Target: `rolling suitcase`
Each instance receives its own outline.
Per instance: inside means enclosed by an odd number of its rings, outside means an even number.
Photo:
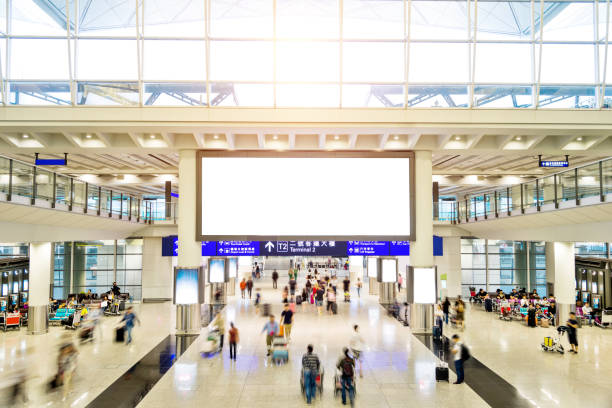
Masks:
[[[119,311],[124,311],[125,309],[125,300],[121,300],[119,303]]]
[[[492,312],[493,307],[492,300],[490,299],[485,299],[485,308],[486,312]]]
[[[265,316],[269,316],[270,314],[270,304],[266,304],[268,303],[262,305],[262,315]]]
[[[115,342],[124,342],[125,340],[125,329],[124,327],[120,327],[116,329],[115,334]]]
[[[337,303],[335,302],[333,302],[331,306],[332,311],[334,315],[337,314]]]
[[[296,304],[299,305],[302,303],[302,299],[301,295],[297,295],[299,296],[296,296]]]
[[[433,337],[434,341],[439,342],[441,339],[441,331],[440,327],[436,325],[437,326],[434,326],[432,330],[433,333]]]
[[[435,369],[435,377],[437,382],[440,381],[449,381],[449,372],[448,363],[444,360],[442,351],[440,355],[439,361]]]

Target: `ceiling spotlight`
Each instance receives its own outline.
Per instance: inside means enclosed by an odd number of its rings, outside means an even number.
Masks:
[[[584,139],[581,137],[577,137],[577,139],[576,140],[580,142],[581,141]]]
[[[274,140],[277,140],[278,138],[277,134],[276,136],[275,134],[273,137]]]
[[[393,139],[395,140],[399,140],[399,136],[397,135],[395,135]]]
[[[337,135],[335,135],[334,138],[334,140],[339,140],[339,136]]]
[[[515,138],[516,141],[521,141],[521,136],[518,136],[516,137]]]
[[[23,139],[28,139],[29,137],[29,135],[28,134],[24,134],[22,135]]]
[[[219,136],[215,134],[213,137],[215,139],[219,139]]]
[[[149,137],[151,138],[149,139],[154,139],[157,137],[153,134],[152,133]]]
[[[456,136],[455,139],[456,141],[460,141],[461,139],[461,137],[460,136]]]
[[[92,137],[92,135],[90,134],[86,134],[86,139],[91,139]]]

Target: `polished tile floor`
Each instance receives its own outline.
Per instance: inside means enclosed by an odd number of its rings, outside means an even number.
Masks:
[[[318,314],[312,305],[297,308],[288,364],[280,366],[272,365],[266,355],[265,339],[261,331],[266,319],[256,313],[251,301],[231,296],[224,311],[227,324],[232,320],[239,329],[241,338],[237,362],[230,361],[227,344],[222,354],[209,358],[200,357],[206,331],[194,342],[144,398],[138,407],[257,407],[306,406],[299,385],[301,358],[307,344],[312,343],[325,368],[323,398],[314,402],[318,406],[340,406],[340,398],[333,395],[332,382],[336,361],[349,341],[353,324],[359,324],[367,345],[364,355],[364,377],[357,379],[357,407],[485,407],[489,405],[468,386],[434,382],[434,370],[437,360],[428,348],[397,321],[387,316],[375,297],[367,295],[367,286],[359,299],[354,291],[352,303],[339,302],[339,315]],[[580,354],[562,356],[541,351],[540,344],[544,336],[552,334],[553,329],[529,328],[518,322],[505,322],[477,307],[468,308],[466,329],[461,333],[472,350],[473,356],[510,384],[534,407],[612,407],[612,330],[587,327],[579,330]],[[53,327],[47,335],[27,336],[24,331],[0,333],[0,382],[6,379],[15,366],[26,363],[29,377],[26,384],[30,401],[26,406],[85,407],[167,337],[174,326],[173,306],[168,303],[135,306],[143,325],[135,329],[135,343],[130,346],[114,343],[112,334],[119,317],[103,318],[102,335],[93,343],[79,346],[78,365],[71,392],[63,402],[61,392],[46,393],[43,387],[55,371],[58,345],[67,331]],[[268,280],[255,283],[262,288],[263,302],[272,303],[272,313],[281,314],[280,290],[273,290]],[[492,406],[507,406],[509,396],[499,395],[500,403]],[[445,327],[445,335],[453,334],[453,329]],[[7,406],[1,399],[0,406]]]
[[[179,401],[185,407],[267,407],[306,406],[299,383],[302,356],[308,343],[312,343],[325,368],[323,397],[314,404],[321,406],[341,406],[340,396],[334,397],[332,386],[335,364],[343,348],[348,345],[353,324],[359,324],[367,346],[364,356],[364,377],[357,379],[356,407],[404,407],[408,406],[431,407],[484,407],[489,406],[468,387],[435,382],[433,374],[436,363],[434,355],[395,320],[387,316],[374,297],[368,296],[365,290],[359,300],[353,292],[353,302],[347,303],[339,302],[339,315],[318,314],[312,305],[297,308],[288,364],[280,366],[272,365],[266,355],[265,338],[261,331],[267,319],[256,314],[250,301],[237,298],[230,299],[225,310],[227,325],[232,320],[241,331],[237,362],[229,361],[229,352],[226,347],[221,356],[202,358],[200,354],[205,336],[201,336],[145,398],[139,407],[159,408],[173,406]],[[281,290],[271,290],[271,282],[264,281],[255,285],[262,287],[264,302],[272,303],[272,313],[278,316],[281,310]]]

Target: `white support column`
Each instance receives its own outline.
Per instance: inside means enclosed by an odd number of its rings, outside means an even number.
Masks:
[[[201,243],[196,240],[196,203],[198,199],[196,187],[196,150],[180,150],[179,155],[179,195],[178,206],[179,210],[178,225],[178,257],[177,266],[187,268],[199,267],[202,263]],[[200,312],[200,304],[177,305],[177,333],[184,334],[199,333],[201,328]],[[200,282],[200,290],[205,290],[204,282]]]
[[[443,244],[444,252],[442,257],[435,257],[435,262],[438,269],[438,276],[446,275],[446,288],[442,289],[439,285],[438,292],[442,298],[448,296],[449,297],[454,298],[461,294],[462,271],[461,270],[461,237],[443,237]]]
[[[547,281],[554,282],[554,293],[557,303],[558,322],[562,324],[567,320],[570,311],[575,304],[575,248],[573,242],[546,242],[546,257]]]
[[[410,263],[414,267],[430,268],[434,266],[433,247],[433,222],[432,163],[432,153],[429,151],[417,151],[415,154],[415,183],[414,187],[415,213],[415,218],[411,221],[415,223],[415,239],[411,243],[411,248]],[[410,308],[410,325],[413,331],[423,331],[427,332],[431,331],[433,320],[433,305],[429,304],[419,304],[413,303]],[[413,285],[407,285],[408,288]]]
[[[349,278],[353,287],[355,286],[358,278],[360,278],[362,283],[363,288],[364,279],[363,256],[349,256]]]
[[[143,237],[143,243],[142,299],[151,301],[153,300],[162,301],[172,300],[173,292],[173,261],[174,257],[162,257],[162,237]]]
[[[29,252],[30,256],[29,289],[28,316],[28,334],[43,334],[48,332],[48,309],[50,290],[52,267],[53,269],[53,243],[49,242],[31,243]]]

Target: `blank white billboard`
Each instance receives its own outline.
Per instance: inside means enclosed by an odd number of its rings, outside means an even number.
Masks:
[[[264,237],[346,237],[359,236],[382,237],[409,237],[411,230],[411,162],[409,157],[374,157],[370,158],[326,157],[298,158],[290,157],[213,157],[201,156],[201,237],[256,239]]]

